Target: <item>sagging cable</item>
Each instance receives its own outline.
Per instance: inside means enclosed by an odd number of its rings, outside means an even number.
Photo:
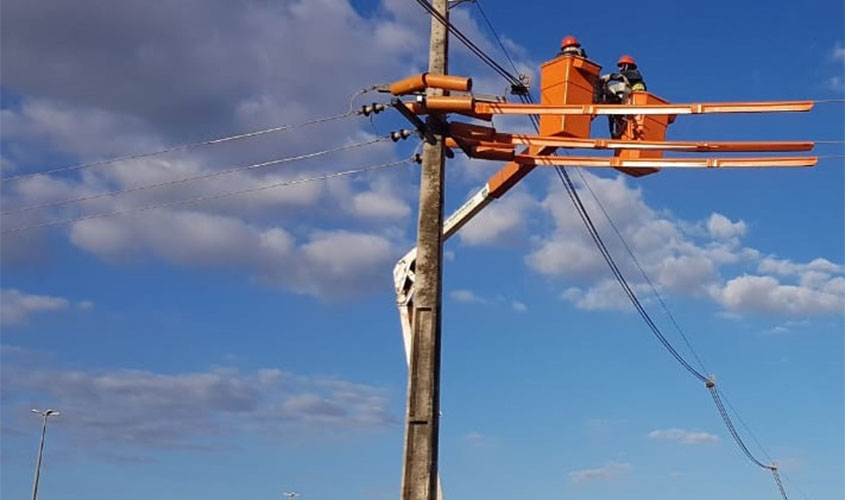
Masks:
[[[17,213],[21,213],[39,209],[44,209],[92,200],[169,186],[247,171],[251,171],[314,158],[334,153],[358,149],[389,140],[396,142],[406,139],[415,133],[411,130],[404,129],[391,132],[386,136],[359,143],[352,144],[299,155],[215,171],[204,174],[168,180],[157,183],[130,187],[118,190],[93,194],[65,200],[16,208],[0,212],[4,216]]]
[[[268,134],[288,131],[303,127],[339,120],[365,114],[363,109],[356,111],[350,110],[344,113],[310,120],[296,124],[283,125],[237,134],[169,147],[153,151],[126,155],[42,171],[15,175],[0,179],[0,183],[16,181],[40,175],[50,175],[109,165],[121,162],[159,156],[171,153],[189,150],[205,146],[211,146],[233,141],[257,137]],[[376,113],[383,110],[375,111],[374,102],[371,113]]]

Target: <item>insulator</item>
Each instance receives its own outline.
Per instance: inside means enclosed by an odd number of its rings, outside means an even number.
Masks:
[[[374,115],[379,113],[383,111],[387,108],[384,104],[374,102],[370,105],[366,105],[362,106],[361,110],[361,114],[365,116]]]
[[[414,134],[414,131],[407,129],[403,129],[396,131],[392,131],[389,135],[390,139],[394,142],[399,142],[397,141],[403,140],[409,137]]]

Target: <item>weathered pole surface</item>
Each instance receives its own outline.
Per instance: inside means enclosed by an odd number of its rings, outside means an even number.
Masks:
[[[402,489],[402,500],[438,500],[438,458],[440,387],[442,267],[443,184],[444,179],[445,153],[442,134],[435,133],[433,143],[425,143],[423,149],[419,210],[415,288],[408,392]],[[448,29],[432,15],[429,61],[429,73],[446,74],[448,70]],[[434,9],[448,19],[448,0],[433,0]],[[429,116],[427,124],[437,130],[437,118]],[[443,95],[442,90],[429,90],[428,95]]]

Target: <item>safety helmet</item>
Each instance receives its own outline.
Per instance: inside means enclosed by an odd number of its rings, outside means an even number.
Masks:
[[[569,35],[565,37],[564,37],[561,43],[561,49],[564,49],[568,47],[580,47],[581,45],[578,41],[574,36]]]
[[[635,68],[637,67],[637,65],[635,61],[631,56],[627,55],[622,55],[617,62],[617,66],[620,66],[624,64],[627,64]]]

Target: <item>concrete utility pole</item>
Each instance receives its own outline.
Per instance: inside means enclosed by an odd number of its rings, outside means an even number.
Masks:
[[[37,414],[43,417],[43,423],[38,454],[37,459],[31,500],[36,500],[40,475],[40,471],[41,467],[44,448],[47,423],[48,417],[53,416],[59,416],[61,413],[57,411],[50,409],[43,411],[32,409],[32,412]]]
[[[402,488],[402,500],[438,500],[438,471],[441,333],[443,190],[445,158],[445,149],[442,135],[437,133],[437,118],[429,116],[426,123],[435,131],[433,144],[426,142],[423,148],[416,265],[416,287],[412,320],[413,332],[409,378]],[[429,73],[448,74],[448,29],[432,15],[429,61]],[[433,0],[433,8],[448,20],[448,0]],[[428,89],[428,95],[443,95],[443,91]]]

